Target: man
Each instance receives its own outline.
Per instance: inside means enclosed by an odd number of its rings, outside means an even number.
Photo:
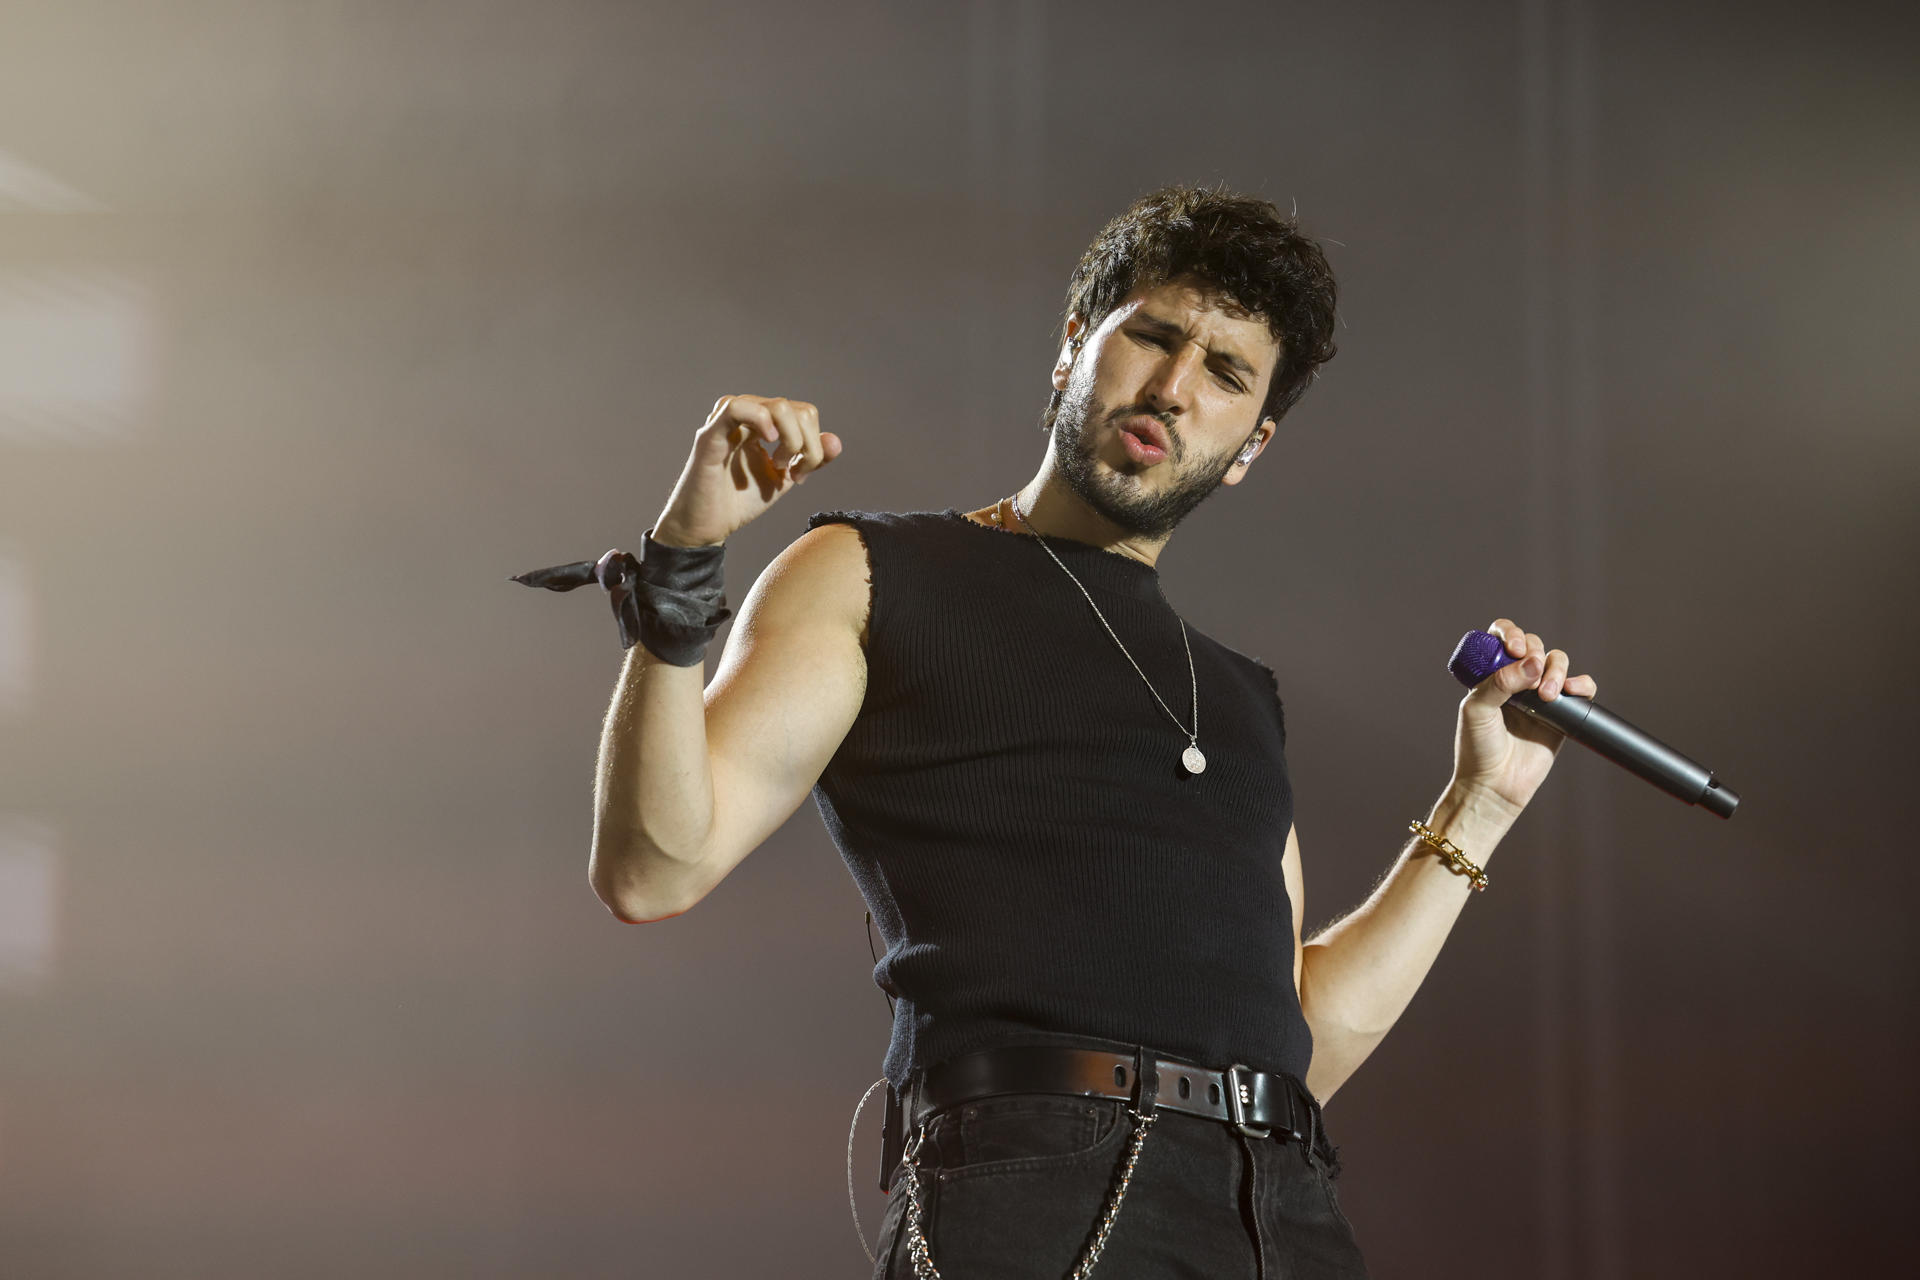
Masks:
[[[968,512],[820,513],[753,585],[710,686],[701,688],[700,643],[719,622],[717,568],[724,540],[844,450],[807,402],[736,394],[717,403],[649,539],[637,586],[654,610],[621,675],[602,736],[590,880],[616,916],[642,922],[687,911],[813,793],[888,944],[875,978],[898,1001],[888,1057],[890,1202],[876,1275],[1019,1276],[1361,1276],[1365,1269],[1335,1195],[1320,1108],[1377,1045],[1418,988],[1491,851],[1549,771],[1559,738],[1501,705],[1519,689],[1594,696],[1594,682],[1511,620],[1492,624],[1517,660],[1474,689],[1459,706],[1454,776],[1370,899],[1304,945],[1302,861],[1284,755],[1285,727],[1272,671],[1186,626],[1161,594],[1155,561],[1181,519],[1218,487],[1241,485],[1332,347],[1335,287],[1321,251],[1266,202],[1178,186],[1150,194],[1105,228],[1074,272],[1048,412],[1049,447],[1033,479],[999,502]]]

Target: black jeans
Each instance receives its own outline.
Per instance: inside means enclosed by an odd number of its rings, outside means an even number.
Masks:
[[[1217,1121],[1162,1109],[1144,1144],[1132,1182],[1093,1276],[1098,1280],[1234,1280],[1365,1280],[1364,1264],[1329,1177],[1290,1140],[1250,1138]],[[1095,1230],[1124,1159],[1134,1123],[1123,1101],[1046,1095],[994,1097],[954,1108],[933,1118],[919,1157],[923,1225],[932,1260],[946,1280],[1057,1280],[1068,1275]],[[910,1280],[903,1183],[896,1170],[879,1243],[875,1280]]]

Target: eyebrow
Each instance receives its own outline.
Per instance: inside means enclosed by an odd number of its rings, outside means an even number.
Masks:
[[[1187,332],[1185,328],[1171,321],[1142,310],[1136,310],[1129,320],[1163,336],[1185,336]],[[1234,370],[1243,374],[1250,380],[1257,381],[1258,373],[1246,359],[1230,349],[1208,348],[1209,353]]]

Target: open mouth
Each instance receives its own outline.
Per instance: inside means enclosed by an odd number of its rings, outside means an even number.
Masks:
[[[1130,431],[1122,431],[1121,438],[1130,457],[1137,461],[1151,463],[1156,463],[1165,459],[1166,455],[1164,450]]]

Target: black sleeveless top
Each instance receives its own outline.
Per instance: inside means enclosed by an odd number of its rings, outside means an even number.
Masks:
[[[1051,547],[1087,590],[1174,717],[1191,726],[1196,680],[1204,772],[1189,776],[1179,762],[1188,740],[1103,628],[1086,598],[1032,535],[984,527],[953,509],[938,513],[819,512],[807,523],[847,522],[863,535],[871,573],[863,708],[814,788],[816,803],[887,945],[873,976],[897,1001],[885,1073],[899,1087],[909,1071],[978,1049],[1025,1041],[1141,1044],[1213,1067],[1238,1064],[1305,1077],[1312,1044],[1293,983],[1293,924],[1281,863],[1293,815],[1282,710],[1272,670],[1190,628],[1192,681],[1178,619],[1153,567],[1092,545],[1049,537]]]

